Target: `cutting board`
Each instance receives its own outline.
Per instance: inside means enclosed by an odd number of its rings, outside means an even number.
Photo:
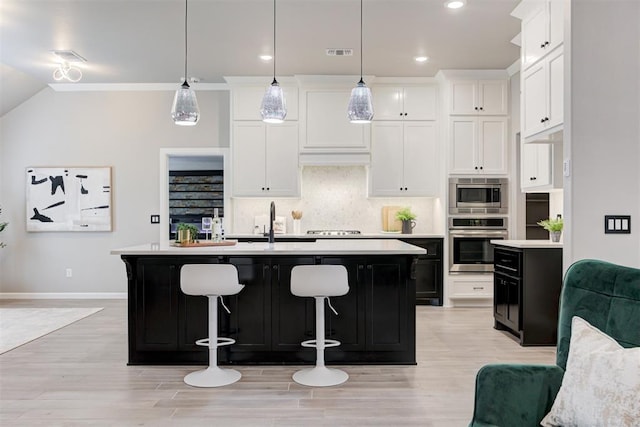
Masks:
[[[403,208],[400,206],[382,206],[382,231],[391,232],[397,231],[401,231],[402,227],[401,221],[396,219],[396,215],[398,211]]]

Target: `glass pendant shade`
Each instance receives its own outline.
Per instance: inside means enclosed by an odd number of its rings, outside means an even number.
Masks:
[[[351,123],[369,123],[372,121],[374,114],[372,103],[372,97],[371,92],[362,79],[358,83],[356,87],[352,89],[348,109],[348,116]]]
[[[199,119],[200,114],[195,92],[190,88],[189,84],[185,81],[180,88],[176,91],[171,111],[172,119],[176,125],[189,126],[196,125]]]
[[[282,123],[286,116],[286,105],[283,91],[279,84],[274,78],[273,82],[267,89],[262,100],[260,111],[263,121],[267,123]]]

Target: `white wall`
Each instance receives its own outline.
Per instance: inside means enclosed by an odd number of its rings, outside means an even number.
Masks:
[[[158,185],[159,149],[163,147],[205,147],[229,145],[229,92],[202,91],[197,94],[202,115],[200,123],[194,127],[175,126],[169,117],[174,92],[55,92],[48,87],[1,118],[0,124],[0,204],[3,210],[1,220],[11,223],[1,236],[8,246],[0,251],[0,292],[67,293],[126,293],[125,264],[117,257],[109,254],[110,249],[158,240],[158,225],[151,225],[149,215],[159,213],[159,190]],[[113,231],[92,233],[52,232],[26,233],[25,228],[25,169],[32,166],[112,166]],[[65,268],[73,268],[73,277],[65,278]]]
[[[640,3],[636,0],[621,0],[613,2],[598,0],[575,0],[570,3],[570,26],[565,35],[565,43],[570,44],[565,81],[570,83],[570,104],[565,107],[565,157],[571,160],[572,174],[564,183],[564,207],[566,223],[564,261],[566,269],[573,261],[586,258],[596,258],[640,268],[640,166]],[[632,233],[622,235],[604,234],[604,218],[606,214],[631,215]]]

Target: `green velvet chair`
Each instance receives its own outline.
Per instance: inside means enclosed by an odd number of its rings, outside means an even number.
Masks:
[[[571,331],[571,320],[573,316],[579,316],[615,339],[622,347],[640,347],[640,269],[625,267],[597,260],[582,260],[573,264],[566,273],[560,298],[560,305],[556,365],[550,366],[541,365],[493,364],[482,367],[477,374],[476,383],[474,412],[470,427],[516,427],[539,426],[542,419],[549,412],[560,387],[567,361]]]

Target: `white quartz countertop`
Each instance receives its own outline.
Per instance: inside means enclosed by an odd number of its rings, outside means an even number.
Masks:
[[[290,255],[418,255],[427,253],[425,249],[394,239],[320,239],[314,242],[276,242],[271,248],[267,242],[238,243],[232,246],[178,247],[172,246],[170,241],[158,243],[148,243],[140,245],[115,249],[110,252],[114,255],[203,255],[226,256],[246,255],[254,256]]]
[[[498,246],[502,246],[518,248],[524,249],[529,248],[562,248],[563,244],[559,242],[552,242],[549,240],[491,240],[490,243]]]
[[[444,238],[444,235],[440,234],[405,234],[389,232],[382,232],[378,233],[365,233],[350,235],[333,235],[335,236],[325,235],[297,234],[275,234],[276,241],[279,239],[308,239],[312,238],[319,239],[410,239],[433,238]],[[230,234],[226,236],[229,239],[265,238],[265,236],[258,234]]]

